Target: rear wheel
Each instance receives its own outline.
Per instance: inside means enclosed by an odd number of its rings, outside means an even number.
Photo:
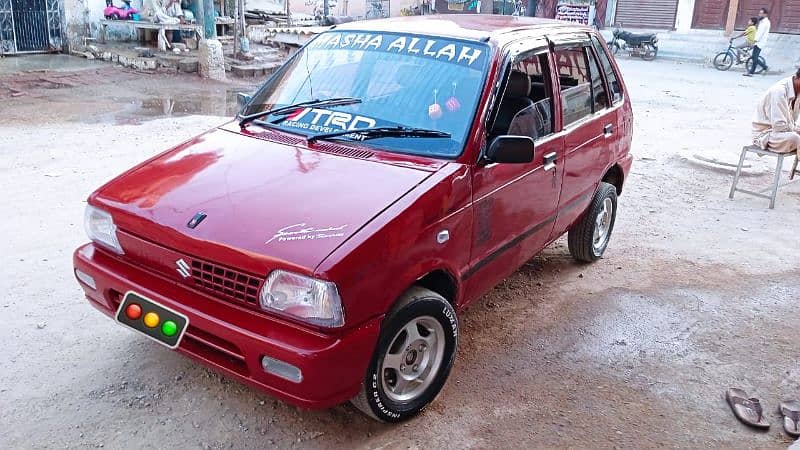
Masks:
[[[734,62],[734,56],[729,52],[721,52],[714,57],[713,63],[714,67],[718,70],[723,71],[729,70],[732,66]]]
[[[584,262],[593,262],[599,259],[607,248],[614,225],[616,216],[617,198],[616,188],[609,183],[601,182],[599,188],[581,220],[570,229],[568,235],[568,245],[570,253],[576,260]]]
[[[657,55],[658,49],[655,45],[650,43],[645,43],[647,44],[643,44],[641,56],[643,60],[650,61],[654,60]]]
[[[752,57],[748,58],[745,65],[748,72],[750,72],[758,74],[763,72],[766,65],[765,59],[763,57],[759,56],[758,60],[760,64],[756,69],[755,71],[752,71],[752,66],[754,63],[754,61]]]
[[[458,325],[453,307],[439,294],[421,287],[413,287],[403,296],[384,322],[378,343],[359,394],[351,400],[352,404],[369,416],[382,422],[399,422],[413,417],[435,399],[447,379],[453,363],[457,347]]]

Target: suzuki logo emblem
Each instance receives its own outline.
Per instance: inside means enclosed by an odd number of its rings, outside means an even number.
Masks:
[[[182,259],[180,259],[176,261],[177,270],[180,275],[184,278],[189,278],[191,274],[191,270],[189,265]]]

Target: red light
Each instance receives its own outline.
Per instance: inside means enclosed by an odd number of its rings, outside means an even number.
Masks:
[[[136,320],[140,318],[142,313],[142,309],[138,304],[132,303],[127,306],[125,310],[125,314],[128,319],[132,320]]]

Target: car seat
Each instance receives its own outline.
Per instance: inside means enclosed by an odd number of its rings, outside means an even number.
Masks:
[[[535,103],[529,97],[531,86],[529,76],[521,72],[512,71],[509,78],[503,98],[500,104],[498,114],[493,125],[491,135],[495,136],[507,134],[512,121],[519,112],[530,107]]]

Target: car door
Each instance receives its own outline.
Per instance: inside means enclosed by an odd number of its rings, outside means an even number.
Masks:
[[[588,35],[578,38],[554,39],[554,59],[560,87],[560,107],[562,130],[564,135],[563,182],[558,216],[553,232],[557,236],[563,233],[580,217],[587,207],[612,158],[617,119],[615,111],[609,108],[611,104],[603,76]]]
[[[488,141],[499,135],[519,135],[534,138],[535,154],[532,162],[523,164],[477,164],[473,172],[473,198],[474,226],[470,268],[466,274],[467,288],[474,292],[485,292],[524,263],[547,244],[555,221],[563,170],[556,160],[562,149],[563,137],[554,133],[555,111],[552,62],[547,42],[543,40],[518,44],[506,68],[506,88],[493,113],[496,118],[488,136]],[[521,87],[519,81],[528,79],[529,88]]]

